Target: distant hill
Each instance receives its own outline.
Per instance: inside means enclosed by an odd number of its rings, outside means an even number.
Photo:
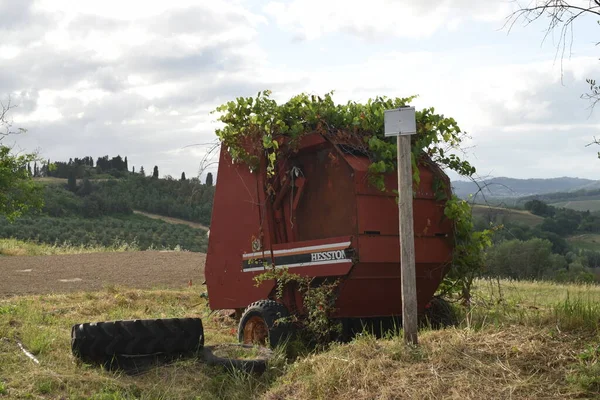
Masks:
[[[521,207],[528,201],[534,199],[543,201],[557,208],[567,208],[579,211],[586,211],[595,212],[600,211],[600,188],[590,185],[582,189],[568,191],[549,193],[527,196],[512,200],[514,206]]]
[[[531,212],[524,210],[513,209],[500,207],[496,207],[484,205],[473,205],[472,212],[475,217],[483,218],[486,223],[494,222],[495,223],[513,223],[522,224],[530,227],[534,227],[539,225],[543,222],[544,218],[540,216],[532,214]]]
[[[461,198],[466,198],[470,195],[474,195],[478,193],[477,200],[483,201],[483,197],[497,199],[513,199],[521,197],[538,195],[559,192],[570,192],[580,190],[590,190],[600,188],[600,181],[586,179],[566,177],[546,179],[518,179],[502,177],[497,177],[477,182],[463,181],[456,181],[452,182],[454,193]]]

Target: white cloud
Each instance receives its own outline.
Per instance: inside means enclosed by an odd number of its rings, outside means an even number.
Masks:
[[[418,1],[406,0],[373,0],[369,1],[329,0],[294,0],[290,2],[274,1],[265,5],[265,12],[272,17],[283,28],[293,32],[303,39],[313,40],[333,32],[343,32],[366,38],[378,38],[384,36],[394,36],[412,38],[429,37],[442,28],[454,30],[461,24],[471,21],[498,21],[505,17],[511,8],[509,3],[474,0],[422,0]]]
[[[600,117],[598,113],[591,114],[587,104],[579,96],[588,89],[582,77],[600,76],[600,65],[593,57],[582,57],[565,60],[561,81],[561,66],[551,61],[486,66],[464,63],[462,57],[453,52],[429,52],[407,53],[394,52],[375,56],[363,61],[333,68],[321,67],[290,71],[263,71],[275,80],[297,81],[295,85],[275,94],[279,100],[285,100],[300,90],[320,94],[337,88],[335,100],[339,102],[350,100],[362,101],[377,95],[404,97],[416,94],[420,96],[414,103],[419,107],[435,107],[436,111],[455,118],[463,130],[468,131],[472,138],[465,143],[468,157],[485,175],[490,173],[516,177],[548,177],[570,175],[594,178],[600,173],[600,163],[596,162],[596,149],[585,147],[596,135],[600,136]],[[561,160],[553,164],[552,159]]]
[[[394,46],[370,46],[341,59],[329,54],[331,47],[346,47],[346,42],[328,42],[327,33],[341,32],[368,38],[395,35],[419,44],[418,37],[459,34],[472,21],[493,21],[493,30],[504,17],[509,3],[468,0],[376,1],[372,4],[314,0],[268,3],[266,12],[281,28],[314,41],[271,45],[270,41],[282,33],[264,17],[248,9],[249,2],[173,0],[168,2],[138,1],[77,2],[64,0],[45,0],[4,9],[0,0],[0,9],[20,23],[0,24],[5,40],[0,47],[0,98],[9,93],[20,106],[12,116],[30,132],[18,141],[25,148],[41,148],[42,154],[58,160],[84,156],[127,155],[130,165],[144,165],[148,172],[157,163],[163,175],[195,174],[207,147],[185,148],[189,144],[213,142],[216,123],[209,113],[218,105],[239,96],[251,96],[264,89],[272,89],[277,100],[285,100],[301,91],[321,94],[336,89],[336,101],[365,100],[376,95],[399,96],[421,95],[414,103],[420,107],[434,106],[437,111],[456,118],[462,128],[471,133],[469,156],[483,172],[519,177],[587,174],[590,178],[600,172],[595,165],[595,149],[584,147],[599,130],[600,121],[578,96],[587,89],[584,78],[600,75],[596,58],[577,57],[565,63],[563,84],[560,79],[560,65],[549,61],[514,61],[509,52],[496,56],[497,46],[491,42],[476,46],[462,41],[454,48],[409,51],[402,47],[403,41],[398,39]],[[285,56],[314,45],[313,53],[308,52],[288,61]],[[560,160],[560,165],[545,160]],[[578,167],[569,173],[569,165]]]

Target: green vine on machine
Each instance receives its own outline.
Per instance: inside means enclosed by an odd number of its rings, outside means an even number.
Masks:
[[[266,90],[258,93],[256,97],[241,97],[220,106],[213,112],[221,113],[217,120],[225,124],[215,132],[223,146],[228,149],[233,161],[247,164],[251,170],[257,171],[261,157],[267,157],[267,178],[276,176],[277,160],[296,150],[300,139],[305,135],[317,132],[326,135],[346,135],[362,145],[362,150],[370,158],[369,175],[370,184],[385,192],[384,175],[396,171],[397,150],[395,138],[384,138],[384,111],[408,105],[417,97],[391,98],[378,96],[363,103],[349,101],[344,104],[336,104],[332,99],[333,91],[320,96],[300,93],[281,105],[271,98],[271,91]],[[418,160],[429,159],[442,168],[453,170],[462,176],[471,177],[477,172],[470,163],[456,155],[467,136],[460,128],[454,119],[438,114],[433,107],[416,111],[417,133],[411,137],[413,173],[414,183],[419,184]],[[492,231],[474,232],[470,206],[467,202],[456,197],[444,198],[445,188],[440,184],[437,192],[442,200],[446,200],[445,215],[453,220],[455,228],[455,248],[451,270],[441,289],[448,292],[459,293],[467,302],[470,297],[470,288],[474,278],[483,267],[484,249],[491,244]]]

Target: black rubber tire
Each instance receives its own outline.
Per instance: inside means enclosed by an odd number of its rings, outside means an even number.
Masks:
[[[190,352],[200,349],[204,344],[203,324],[200,318],[175,318],[171,319],[135,320],[88,323],[73,325],[71,332],[71,348],[74,355],[79,358],[86,361],[102,361],[115,356],[130,356],[160,354],[170,354]]]
[[[428,307],[423,314],[421,319],[423,325],[430,326],[435,329],[458,325],[458,319],[454,309],[448,301],[440,297],[434,297],[430,302]]]
[[[261,317],[266,324],[268,331],[268,347],[275,348],[292,334],[292,324],[288,321],[277,321],[281,318],[286,318],[290,316],[289,312],[286,307],[282,304],[272,300],[259,300],[249,305],[241,316],[238,328],[238,341],[243,344],[243,336],[244,328],[248,320],[255,316]]]
[[[214,366],[221,366],[229,370],[240,370],[249,373],[255,373],[262,374],[266,369],[268,360],[273,356],[273,352],[269,348],[260,347],[260,358],[254,359],[236,359],[220,357],[214,354],[213,350],[219,347],[233,346],[251,349],[253,345],[237,344],[222,344],[224,345],[212,346],[204,346],[202,353],[202,359],[207,365]]]

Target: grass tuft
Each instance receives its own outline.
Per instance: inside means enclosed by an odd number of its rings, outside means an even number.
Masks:
[[[102,246],[85,245],[75,246],[68,243],[63,243],[51,245],[47,244],[42,244],[14,239],[0,239],[0,256],[37,256],[50,255],[73,254],[95,253],[102,252],[113,252],[140,251],[136,243],[127,243],[120,241],[116,241],[113,245],[108,247]]]

